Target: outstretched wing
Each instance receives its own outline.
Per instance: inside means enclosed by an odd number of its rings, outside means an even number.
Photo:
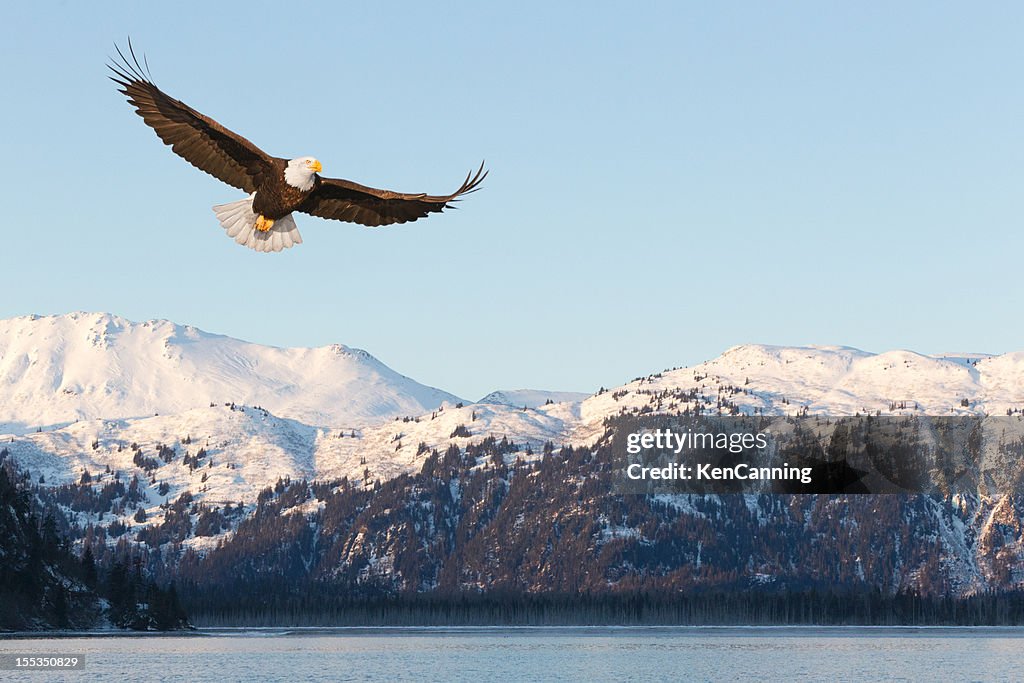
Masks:
[[[248,140],[161,91],[148,78],[148,69],[143,68],[136,57],[129,41],[128,50],[131,61],[115,46],[121,61],[107,66],[116,74],[110,78],[121,86],[120,92],[124,93],[142,118],[173,151],[194,166],[228,184],[249,193],[256,191],[262,173],[272,170],[272,158]]]
[[[462,196],[477,191],[487,174],[482,163],[475,173],[470,172],[461,187],[452,194],[441,196],[421,194],[406,194],[366,187],[350,181],[339,179],[321,178],[311,194],[297,210],[324,218],[352,222],[370,227],[383,226],[414,221],[433,212],[441,212]]]

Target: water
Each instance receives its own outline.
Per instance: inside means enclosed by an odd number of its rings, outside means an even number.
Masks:
[[[22,636],[0,640],[0,653],[85,654],[84,672],[0,672],[0,680],[25,681],[291,681],[394,681],[579,680],[590,681],[723,680],[936,681],[1024,681],[1024,628],[688,628],[585,628],[211,629],[188,635],[99,636],[48,638]]]

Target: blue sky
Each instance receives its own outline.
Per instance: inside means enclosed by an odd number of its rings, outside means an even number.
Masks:
[[[0,115],[5,163],[0,168],[4,202],[1,316],[100,309],[134,319],[165,318],[257,342],[286,346],[341,343],[364,348],[403,373],[474,400],[491,389],[525,387],[593,391],[660,368],[697,363],[739,343],[844,344],[875,350],[1003,352],[1024,349],[1021,278],[1024,91],[1020,87],[1024,9],[1017,3],[592,3],[306,3],[65,3],[5,7],[0,52],[5,99]],[[253,253],[225,238],[209,207],[241,195],[173,156],[106,80],[103,63],[127,34],[147,56],[157,85],[279,156],[315,155],[327,174],[400,191],[449,192],[484,157],[492,170],[484,188],[455,211],[405,226],[375,230],[299,216],[305,244],[276,256]]]

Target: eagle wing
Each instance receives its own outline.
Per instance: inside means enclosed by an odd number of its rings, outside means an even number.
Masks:
[[[130,60],[115,46],[122,63],[108,65],[115,75],[110,78],[121,86],[121,91],[144,120],[173,151],[194,166],[228,184],[249,193],[256,191],[261,176],[273,168],[273,159],[247,139],[234,133],[180,101],[168,96],[153,84],[135,56],[129,40]]]
[[[342,179],[320,178],[315,188],[298,210],[322,218],[352,222],[370,227],[383,226],[414,221],[433,212],[441,212],[461,197],[476,191],[488,173],[482,164],[476,172],[470,172],[459,189],[449,195],[437,196],[422,194],[408,194],[372,188]]]

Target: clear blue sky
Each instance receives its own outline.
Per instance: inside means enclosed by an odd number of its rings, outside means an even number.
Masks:
[[[1024,349],[1022,186],[1024,179],[1024,8],[1018,3],[814,3],[790,3],[182,3],[16,3],[5,7],[0,36],[3,221],[1,317],[100,309],[138,320],[159,317],[266,344],[314,346],[337,342],[366,349],[402,373],[474,400],[491,389],[528,387],[589,391],[669,366],[696,363],[743,342],[998,352]],[[305,244],[276,256],[251,253],[224,236],[209,207],[241,197],[239,192],[193,169],[163,146],[106,79],[104,61],[128,33],[148,58],[157,85],[279,156],[315,155],[329,174],[401,191],[449,192],[484,157],[492,171],[485,188],[455,211],[406,226],[375,230],[299,216]]]

